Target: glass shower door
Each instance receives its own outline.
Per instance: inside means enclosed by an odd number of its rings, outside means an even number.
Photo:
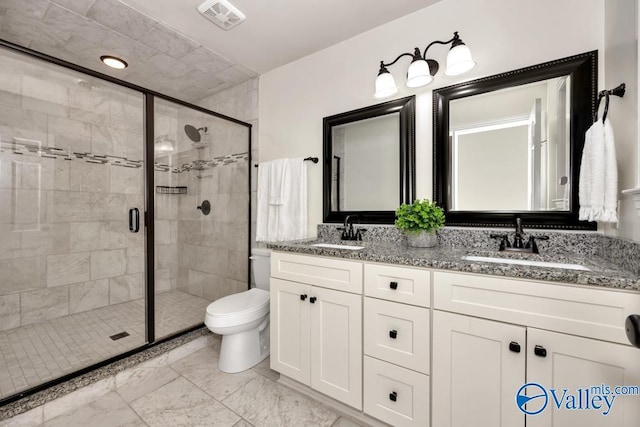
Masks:
[[[143,97],[141,93],[2,48],[0,55],[0,214],[0,398],[34,387],[145,344],[145,253],[144,248]]]
[[[249,224],[248,159],[249,131],[246,127],[201,111],[156,98],[155,103],[155,253],[155,310],[156,338],[160,338],[203,323],[207,305],[224,296],[246,290],[248,281],[248,236]]]

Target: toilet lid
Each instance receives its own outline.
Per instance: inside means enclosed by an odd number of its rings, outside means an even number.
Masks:
[[[258,288],[252,288],[250,290],[224,297],[208,305],[207,310],[207,314],[214,317],[235,316],[241,314],[245,314],[262,310],[269,304],[269,292]]]

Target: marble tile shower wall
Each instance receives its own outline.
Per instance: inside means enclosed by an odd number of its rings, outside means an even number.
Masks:
[[[0,235],[0,329],[7,329],[142,297],[144,260],[143,235],[128,232],[127,213],[130,206],[143,207],[142,144],[142,99],[140,95],[82,79],[79,75],[67,74],[3,54],[0,72]]]
[[[251,156],[253,163],[257,163],[260,159],[259,154],[259,134],[258,136],[259,122],[258,114],[259,108],[259,79],[255,78],[230,88],[199,100],[196,104],[217,112],[242,120],[252,125],[251,135],[252,149]],[[257,174],[253,168],[251,183],[251,204],[252,208],[251,217],[251,228],[252,232],[251,241],[255,242],[257,194]]]
[[[156,263],[157,273],[163,268],[169,268],[172,273],[172,285],[185,292],[212,300],[246,289],[247,265],[248,252],[247,247],[248,202],[247,131],[245,127],[192,110],[179,107],[172,110],[171,106],[159,105],[163,118],[156,125],[156,132],[169,134],[171,139],[176,141],[176,153],[157,160],[171,166],[171,172],[160,172],[156,169],[156,185],[187,186],[187,194],[175,195],[157,195],[156,213],[157,221],[163,223],[156,234],[156,246],[158,254]],[[206,126],[208,131],[203,134],[201,143],[195,145],[184,133],[184,124],[190,124],[200,128]],[[205,199],[211,203],[211,213],[205,216],[197,208]]]

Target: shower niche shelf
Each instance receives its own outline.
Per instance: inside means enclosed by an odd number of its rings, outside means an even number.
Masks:
[[[177,186],[173,187],[169,186],[156,186],[156,193],[159,194],[187,194],[187,187],[185,186]]]

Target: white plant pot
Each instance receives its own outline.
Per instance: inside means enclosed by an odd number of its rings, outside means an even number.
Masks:
[[[418,233],[406,233],[408,245],[411,247],[427,248],[436,246],[438,244],[437,233],[435,232],[428,232],[424,230]]]

